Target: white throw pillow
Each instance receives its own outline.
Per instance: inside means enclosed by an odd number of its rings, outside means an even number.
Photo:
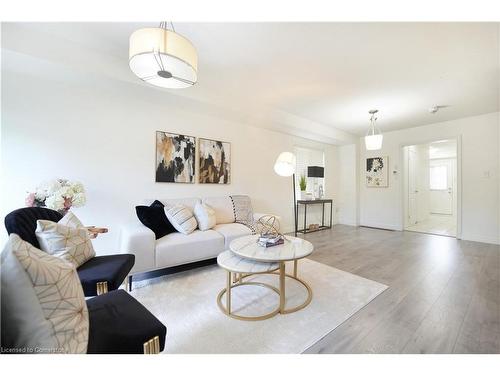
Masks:
[[[216,225],[216,221],[215,210],[208,205],[203,203],[197,203],[194,208],[194,215],[198,223],[198,226],[200,230],[204,231],[208,230],[212,228]]]
[[[80,266],[96,255],[90,239],[88,230],[82,227],[80,221],[72,214],[67,218],[65,217],[71,214],[69,213],[57,223],[46,220],[37,220],[37,227],[35,233],[41,249],[49,254],[53,255],[70,262],[76,267]],[[72,227],[75,225],[80,225],[80,227]]]
[[[84,226],[78,218],[70,211],[68,211],[63,217],[63,218],[58,221],[59,224],[74,228],[83,228]]]
[[[2,304],[2,346],[15,352],[26,353],[86,353],[89,333],[89,321],[88,312],[82,287],[75,267],[67,262],[46,253],[36,248],[15,234],[11,234],[8,242],[2,254],[2,286],[1,290]]]
[[[180,204],[169,206],[165,206],[164,210],[168,219],[177,231],[184,234],[189,234],[193,232],[197,227],[197,222],[194,216],[192,211],[185,206]]]

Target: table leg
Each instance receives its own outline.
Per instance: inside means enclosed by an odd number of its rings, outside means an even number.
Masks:
[[[297,258],[295,261],[294,259],[294,269],[293,274],[296,279],[297,276],[298,262]]]
[[[226,309],[228,314],[231,314],[231,290],[232,278],[231,272],[228,271],[227,279],[226,294]]]
[[[281,260],[280,265],[279,283],[280,285],[280,313],[283,313],[285,310],[286,297],[285,292],[285,262]]]

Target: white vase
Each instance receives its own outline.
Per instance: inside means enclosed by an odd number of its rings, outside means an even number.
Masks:
[[[307,192],[305,191],[301,191],[300,196],[301,200],[306,200],[307,198]]]

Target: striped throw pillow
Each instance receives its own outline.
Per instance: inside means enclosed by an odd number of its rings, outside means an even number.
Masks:
[[[177,204],[175,205],[165,206],[165,213],[167,217],[170,222],[178,232],[185,234],[189,234],[193,232],[197,227],[197,222],[191,210],[185,206],[181,204]]]

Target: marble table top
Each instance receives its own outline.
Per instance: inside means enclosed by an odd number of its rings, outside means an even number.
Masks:
[[[291,236],[285,236],[285,240],[284,244],[266,248],[258,245],[257,243],[258,235],[250,235],[235,239],[230,244],[230,250],[241,257],[262,262],[272,262],[287,261],[299,259],[306,257],[311,254],[314,248],[310,242],[300,238]]]
[[[241,257],[228,250],[221,253],[217,258],[217,262],[219,266],[231,272],[242,273],[262,273],[276,271],[279,267],[279,263],[275,262],[260,262],[244,258]]]

